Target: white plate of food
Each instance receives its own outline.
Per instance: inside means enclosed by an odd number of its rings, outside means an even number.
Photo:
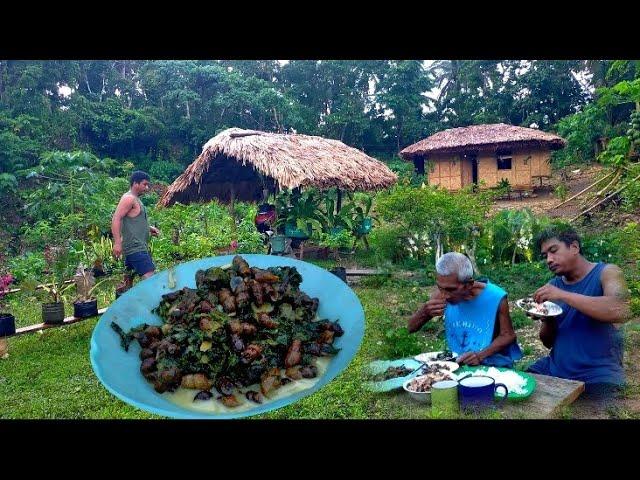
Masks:
[[[446,351],[440,351],[428,352],[417,355],[413,358],[416,360],[424,363],[434,361],[442,361],[451,362],[455,360],[458,356],[457,352]]]
[[[534,299],[529,297],[515,301],[517,306],[528,313],[532,316],[538,318],[545,318],[556,317],[562,314],[562,308],[558,305],[550,301],[546,301],[542,303],[538,303],[533,300]]]
[[[452,361],[430,361],[426,362],[427,367],[428,366],[434,366],[434,365],[440,368],[441,370],[446,371],[453,372],[459,369],[460,367],[461,366],[457,363]]]
[[[431,386],[436,382],[444,380],[451,380],[455,379],[455,375],[444,365],[439,365],[433,364],[431,365],[425,365],[425,370],[420,374],[403,382],[403,389],[409,394],[411,398],[419,402],[426,403],[430,403]],[[439,364],[450,362],[435,362]]]

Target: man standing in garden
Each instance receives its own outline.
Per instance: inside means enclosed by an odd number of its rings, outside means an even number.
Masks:
[[[542,358],[529,367],[530,372],[583,381],[587,397],[598,398],[609,398],[624,384],[623,353],[623,340],[619,327],[630,319],[629,292],[621,269],[617,265],[590,262],[581,254],[581,241],[575,230],[567,226],[555,226],[541,232],[535,240],[542,257],[556,277],[535,292],[532,298],[539,303],[549,301],[557,303],[563,311],[560,316],[542,320],[540,339],[545,346],[551,349],[550,354]]]
[[[485,365],[512,368],[513,362],[523,357],[517,342],[510,315],[506,292],[495,284],[473,280],[473,268],[470,260],[461,253],[451,252],[443,255],[436,264],[437,289],[426,304],[409,319],[408,328],[410,333],[416,332],[430,319],[444,315],[447,348],[458,355],[457,362],[468,365]]]
[[[149,225],[145,207],[139,197],[148,191],[150,187],[150,177],[147,173],[140,171],[132,172],[130,180],[130,190],[123,194],[112,218],[113,254],[117,258],[124,254],[125,269],[132,271],[145,279],[153,275],[155,268],[148,247],[149,235],[157,236],[160,232],[157,228]],[[132,283],[132,276],[125,272],[124,288],[130,288]]]

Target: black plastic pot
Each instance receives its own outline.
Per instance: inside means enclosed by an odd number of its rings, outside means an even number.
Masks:
[[[63,323],[64,317],[64,302],[59,302],[57,303],[47,303],[42,305],[42,314],[43,322],[47,324],[59,324]]]
[[[346,283],[347,283],[346,267],[337,267],[329,271],[337,276]]]
[[[15,324],[15,318],[13,315],[5,313],[0,313],[0,337],[14,335],[16,331]]]
[[[88,318],[93,317],[98,315],[97,300],[94,299],[90,301],[84,302],[74,302],[74,318]]]
[[[107,275],[107,273],[104,269],[100,268],[93,267],[92,270],[92,272],[95,278],[97,278],[102,277]]]

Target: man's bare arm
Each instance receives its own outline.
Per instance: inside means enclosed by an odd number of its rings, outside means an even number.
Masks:
[[[547,319],[543,319],[539,334],[539,337],[544,346],[550,349],[554,346],[557,333],[557,318],[549,318]]]
[[[630,296],[622,270],[617,265],[609,264],[603,270],[601,276],[601,281],[603,288],[603,296],[595,297],[566,292],[566,297],[565,302],[595,320],[607,323],[624,323],[631,319],[629,303]]]
[[[121,255],[122,251],[121,222],[123,217],[127,215],[134,205],[134,198],[129,195],[124,195],[121,199],[116,209],[112,218],[112,232],[114,244],[113,248],[114,254],[117,258]]]
[[[417,311],[412,315],[408,321],[408,327],[409,333],[417,332],[422,326],[435,316],[439,316],[443,315],[446,304],[445,300],[438,290],[432,292],[429,300]]]

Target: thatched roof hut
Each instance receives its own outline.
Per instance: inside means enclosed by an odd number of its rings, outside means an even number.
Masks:
[[[472,149],[481,150],[498,150],[504,148],[544,148],[554,150],[561,149],[566,145],[566,141],[557,135],[530,128],[499,123],[495,124],[474,125],[467,127],[453,128],[436,133],[416,143],[405,148],[400,152],[400,156],[407,160],[430,154],[451,153]]]
[[[184,203],[209,200],[215,197],[224,203],[235,200],[256,201],[261,198],[263,188],[278,188],[315,187],[323,189],[334,187],[346,190],[376,190],[389,187],[397,181],[397,176],[383,163],[339,141],[315,136],[292,134],[279,134],[232,128],[219,133],[205,144],[201,154],[170,186],[158,203],[163,207],[177,202]]]

